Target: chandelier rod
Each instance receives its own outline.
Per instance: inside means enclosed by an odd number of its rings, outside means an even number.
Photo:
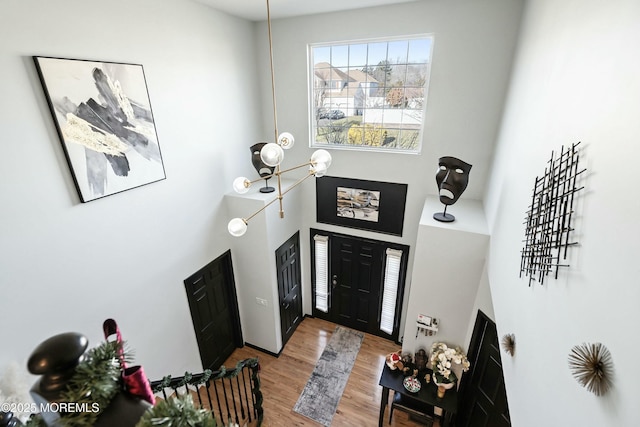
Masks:
[[[270,4],[269,0],[266,0],[267,10],[267,21],[268,31],[269,51],[270,67],[273,110],[274,126],[275,141],[277,144],[279,137],[278,131],[277,114],[276,92],[275,87],[275,76],[273,54],[273,45],[271,23]],[[283,192],[282,191],[282,183],[280,173],[280,167],[279,163],[276,167],[277,187],[278,187],[279,213],[280,218],[284,218],[284,211],[282,199]]]
[[[274,127],[275,141],[277,141],[279,136],[278,132],[277,111],[276,100],[275,77],[273,54],[273,46],[271,24],[271,20],[269,0],[266,0],[267,8],[267,20],[268,32],[269,54],[270,63],[271,83],[273,113]]]
[[[263,176],[251,181],[247,181],[247,185],[251,185],[257,182],[264,180],[270,179],[279,174],[281,175],[291,171],[296,170],[302,168],[306,166],[314,166],[314,162],[310,161],[309,162],[303,163],[299,165],[285,169],[281,169],[280,171],[272,173],[273,174]]]
[[[306,175],[301,178],[275,198],[256,211],[248,217],[243,219],[244,222],[247,223],[254,217],[258,214],[277,201],[281,203],[284,196],[286,194],[304,181],[311,176],[315,174],[310,170]]]

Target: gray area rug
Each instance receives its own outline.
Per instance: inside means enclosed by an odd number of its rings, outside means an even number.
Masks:
[[[364,337],[362,333],[338,326],[334,332],[329,342],[323,352],[303,391],[293,409],[296,412],[325,426],[330,426],[332,420],[354,364],[357,355]]]

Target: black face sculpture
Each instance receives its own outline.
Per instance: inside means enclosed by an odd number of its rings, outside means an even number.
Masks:
[[[436,175],[436,180],[439,190],[439,198],[440,202],[446,205],[451,205],[455,203],[467,187],[468,183],[469,175],[472,165],[456,158],[447,156],[439,158],[439,169]]]
[[[276,167],[270,167],[265,164],[262,160],[260,156],[261,149],[268,143],[262,141],[261,143],[257,143],[250,147],[252,155],[252,163],[261,178],[262,177],[272,175]]]

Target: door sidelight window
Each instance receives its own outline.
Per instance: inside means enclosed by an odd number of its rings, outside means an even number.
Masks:
[[[403,251],[389,248],[386,251],[386,258],[384,276],[384,282],[380,326],[380,330],[389,334],[393,333],[394,326],[396,315],[396,304],[400,274],[400,270]]]
[[[315,295],[316,299],[315,308],[325,313],[329,312],[329,302],[328,251],[328,236],[316,235],[314,236],[315,258]]]

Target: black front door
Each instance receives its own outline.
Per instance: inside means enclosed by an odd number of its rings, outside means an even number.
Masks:
[[[313,315],[332,322],[386,338],[397,341],[402,308],[409,250],[408,246],[314,229],[310,229],[312,271]],[[384,287],[386,263],[391,257],[387,253],[392,249],[395,253],[393,258],[400,254],[400,262],[389,268],[394,273],[390,275],[387,299],[384,298],[385,291]],[[383,330],[381,323],[383,312],[385,320]],[[389,295],[396,293],[395,301]]]
[[[479,310],[469,348],[469,359],[471,363],[471,370],[463,376],[460,388],[460,401],[459,416],[457,425],[464,427],[507,427],[511,425],[508,407],[496,327],[495,323]]]
[[[379,334],[379,327],[378,316],[380,304],[380,296],[382,280],[382,269],[384,246],[371,241],[333,236],[330,240],[330,257],[331,286],[330,319],[336,323],[369,333]]]
[[[302,319],[301,275],[299,252],[299,233],[297,232],[280,247],[276,252],[276,266],[278,274],[278,281],[280,312],[282,340],[284,345],[291,336]]]
[[[243,343],[240,325],[239,314],[231,261],[231,252],[227,252],[188,278],[184,282],[203,368],[214,370],[218,369],[237,347],[242,347]]]

